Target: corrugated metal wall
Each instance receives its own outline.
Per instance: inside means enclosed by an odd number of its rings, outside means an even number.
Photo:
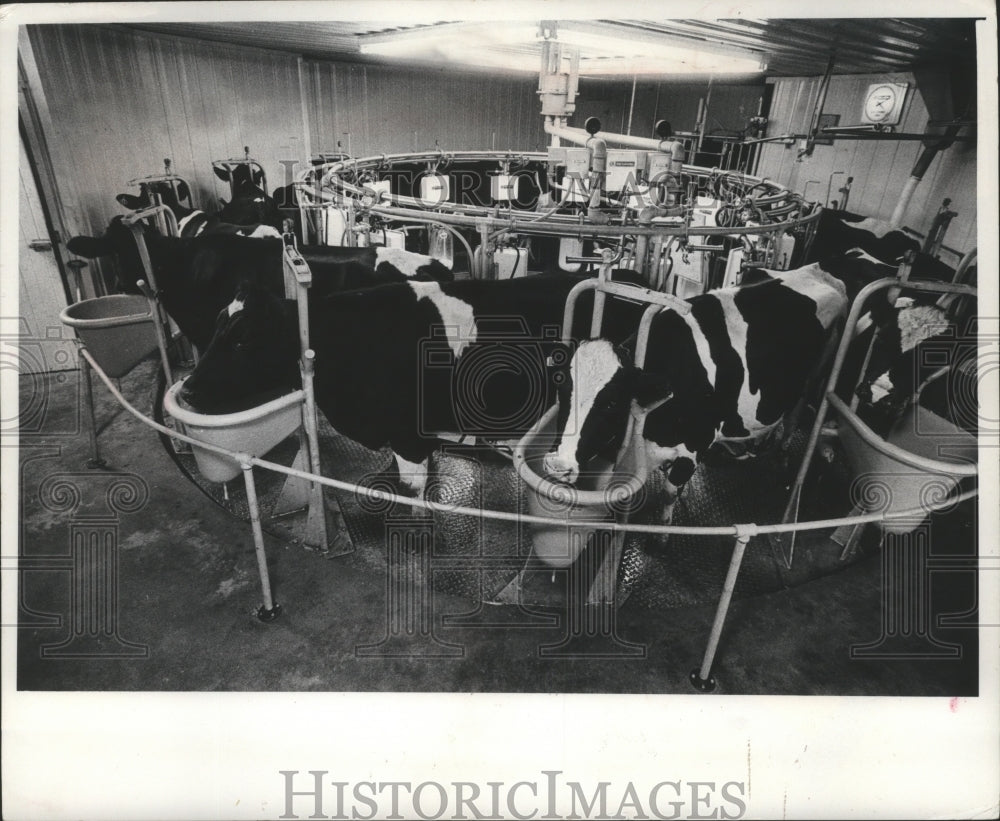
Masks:
[[[262,162],[272,186],[282,177],[279,160],[303,156],[303,130],[297,58],[279,53],[205,45],[176,38],[147,36],[100,26],[32,26],[28,31],[54,130],[47,139],[65,203],[69,230],[81,233],[100,232],[113,215],[123,212],[113,196],[126,190],[125,183],[132,178],[163,172],[163,158],[171,158],[174,171],[190,181],[199,205],[215,204],[220,196],[228,197],[228,186],[213,175],[211,161],[242,155],[244,144]]]
[[[245,144],[263,164],[272,189],[288,181],[290,165],[305,161],[310,152],[348,150],[356,156],[430,148],[542,150],[547,143],[537,105],[535,78],[469,77],[338,63],[302,62],[293,54],[216,45],[95,25],[29,26],[29,37],[55,133],[47,135],[71,233],[97,233],[120,208],[113,198],[130,178],[161,172],[164,157],[193,184],[198,202],[208,208],[229,190],[213,176],[210,161],[240,155]],[[763,148],[758,172],[800,191],[812,179],[809,194],[825,196],[831,173],[842,170],[831,186],[836,189],[849,173],[856,178],[849,206],[868,215],[888,218],[921,148],[920,142],[837,141],[833,146],[817,146],[812,157],[796,163],[796,149],[770,143]],[[975,148],[959,143],[936,158],[914,198],[905,224],[925,232],[943,197],[951,197],[958,215],[945,242],[962,249],[975,244]],[[676,130],[690,130],[708,84],[641,83],[637,86],[631,133],[648,135],[657,117],[669,119]],[[922,131],[929,115],[910,74],[833,77],[824,110],[841,116],[841,124],[858,123],[863,92],[875,80],[905,80],[912,84],[900,131]],[[603,118],[605,131],[627,130],[631,82],[602,83],[583,79],[574,126],[593,114]],[[819,84],[818,77],[776,81],[769,134],[805,130]],[[719,86],[713,87],[708,133],[741,129],[756,109],[760,86]]]
[[[541,150],[547,144],[537,106],[536,78],[470,77],[339,63],[304,62],[294,55],[125,31],[108,26],[29,26],[29,38],[54,126],[48,140],[67,211],[67,229],[72,233],[99,233],[113,215],[123,212],[113,198],[131,178],[162,172],[162,158],[171,157],[174,171],[192,182],[197,204],[211,208],[229,189],[212,174],[211,160],[241,156],[244,144],[265,168],[271,190],[290,181],[291,167],[299,168],[312,152],[349,150],[355,155],[411,151],[440,145],[445,149],[502,149]]]
[[[816,145],[812,156],[797,162],[798,147],[772,143],[763,145],[757,173],[825,202],[829,185],[831,200],[841,198],[836,192],[849,175],[854,177],[849,202],[849,210],[882,219],[890,219],[902,190],[923,147],[921,141],[900,141],[836,140],[832,146]],[[977,244],[976,151],[973,143],[957,143],[936,157],[913,196],[903,224],[926,234],[944,198],[952,199],[951,209],[959,213],[950,226],[944,244],[960,251],[967,251]],[[903,115],[896,131],[923,134],[930,115],[911,73],[831,77],[823,113],[840,114],[840,126],[860,124],[864,96],[871,83],[886,81],[910,83]],[[820,84],[819,77],[776,80],[767,135],[807,132]]]
[[[536,96],[537,78],[471,77],[429,70],[417,72],[342,63],[307,62],[305,71],[312,152],[347,150],[354,156],[419,151],[438,146],[445,150],[542,150],[546,143]]]

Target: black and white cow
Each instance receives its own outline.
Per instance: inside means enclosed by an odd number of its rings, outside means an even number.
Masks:
[[[687,299],[691,311],[686,314],[666,308],[652,322],[644,368],[637,369],[628,350],[634,339],[621,349],[605,338],[581,342],[561,376],[559,388],[558,438],[542,463],[551,479],[573,485],[595,457],[613,461],[623,442],[630,414],[648,411],[643,432],[650,465],[663,467],[670,495],[665,516],[669,517],[673,499],[695,470],[697,460],[714,444],[749,444],[775,429],[803,396],[835,328],[846,313],[848,299],[846,285],[817,263],[791,271],[752,271],[740,287],[713,291]]]
[[[469,433],[505,438],[522,435],[555,399],[546,359],[563,348],[559,342],[566,296],[579,277],[541,275],[502,281],[409,282],[309,299],[311,346],[316,352],[314,384],[318,408],[337,431],[371,449],[391,446],[403,482],[414,492],[423,488],[429,457],[439,444],[438,432]],[[216,336],[183,386],[182,397],[198,412],[219,413],[244,409],[300,385],[298,323],[295,304],[248,286],[219,315]],[[612,337],[623,338],[637,326],[641,306],[611,299],[605,307],[605,326]],[[573,330],[579,339],[588,332],[592,291],[581,294]]]
[[[968,351],[975,351],[975,331],[970,335],[967,330],[975,325],[967,321],[955,322],[941,306],[916,304],[911,297],[903,296],[896,300],[890,314],[891,320],[881,324],[856,392],[860,400],[858,416],[881,437],[886,435],[915,397],[922,382],[941,367],[947,368],[968,357]],[[953,397],[960,402],[966,397]]]
[[[181,204],[180,199],[190,199],[188,185],[182,181],[178,185],[177,191],[166,180],[140,183],[140,195],[120,194],[115,198],[119,204],[133,211],[148,207],[154,204],[154,194],[158,197],[160,203],[172,211],[177,221],[179,237],[193,237],[208,233],[232,234],[257,238],[280,238],[281,234],[277,228],[271,225],[256,223],[235,223],[223,221],[219,215],[213,215],[199,209],[193,209]]]
[[[859,248],[882,262],[898,264],[907,251],[920,252],[920,242],[886,221],[866,217],[848,211],[824,209],[819,218],[810,254],[810,262],[840,254],[852,248]]]
[[[283,243],[277,239],[259,239],[227,234],[206,234],[193,238],[165,237],[146,229],[144,235],[157,287],[165,308],[185,336],[202,352],[213,335],[217,313],[231,301],[240,283],[246,280],[262,285],[278,296],[283,294]],[[453,279],[451,271],[436,259],[402,250],[379,247],[354,248],[318,246],[303,246],[298,249],[313,273],[312,293],[317,296],[335,292],[412,279],[449,281]],[[89,258],[115,257],[121,288],[135,294],[137,280],[147,278],[132,232],[116,216],[101,237],[76,236],[66,244],[73,254]]]
[[[222,221],[235,224],[250,224],[257,223],[281,229],[283,215],[274,199],[266,193],[263,187],[263,171],[246,163],[240,163],[229,167],[214,165],[213,170],[218,178],[230,184],[232,197],[228,202],[224,201],[219,216]]]

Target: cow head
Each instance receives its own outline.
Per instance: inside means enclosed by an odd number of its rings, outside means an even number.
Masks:
[[[119,282],[123,290],[130,293],[138,293],[137,280],[147,278],[135,240],[129,228],[123,224],[120,215],[113,218],[102,236],[94,237],[83,235],[73,237],[67,243],[67,248],[75,255],[90,259],[96,259],[110,256],[115,258]],[[144,228],[147,238],[152,234],[151,230]]]
[[[154,204],[153,195],[159,196],[161,203],[175,212],[178,216],[189,213],[189,209],[181,205],[181,200],[190,200],[190,190],[186,182],[179,181],[176,189],[166,181],[141,182],[139,195],[123,194],[117,195],[116,201],[124,207],[134,211],[150,206]]]
[[[281,299],[260,288],[244,283],[238,288],[233,301],[219,312],[213,337],[193,372],[184,382],[182,398],[198,411],[209,413],[233,412],[257,405],[299,386],[298,355],[298,338],[294,304]]]
[[[233,197],[263,195],[265,191],[260,187],[263,180],[263,174],[262,170],[247,163],[239,163],[233,166],[225,166],[213,165],[213,171],[220,180],[230,183]]]
[[[273,198],[267,195],[262,185],[264,179],[262,170],[245,162],[228,167],[215,165],[212,169],[218,178],[230,183],[232,195],[231,201],[222,200],[222,207],[218,213],[218,217],[222,222],[237,225],[269,225],[280,230],[281,226],[281,214]]]
[[[624,440],[634,405],[640,412],[668,400],[672,394],[665,378],[660,375],[650,374],[629,363],[628,352],[617,349],[608,340],[596,339],[581,343],[565,368],[555,373],[559,406],[557,421],[557,436],[553,451],[544,456],[543,465],[550,478],[569,484],[575,484],[581,473],[595,456],[614,461]]]

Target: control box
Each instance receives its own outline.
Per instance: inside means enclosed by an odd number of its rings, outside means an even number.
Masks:
[[[619,192],[626,188],[632,190],[636,188],[639,169],[639,151],[610,149],[607,151],[606,172],[604,187],[606,191]]]
[[[379,201],[391,198],[391,180],[387,179],[376,182],[370,183],[365,187],[371,188],[379,195]]]
[[[647,153],[645,172],[647,181],[654,183],[661,183],[667,181],[671,172],[672,158],[670,154],[652,151]]]
[[[517,199],[520,179],[516,176],[510,175],[501,174],[490,177],[491,192],[491,196],[494,201],[504,201],[509,202]]]
[[[494,263],[496,267],[496,279],[509,279],[526,276],[527,274],[528,249],[521,247],[504,247],[494,252]]]
[[[425,206],[432,207],[448,201],[450,194],[450,182],[448,177],[438,174],[430,174],[421,178],[420,193],[420,199]]]

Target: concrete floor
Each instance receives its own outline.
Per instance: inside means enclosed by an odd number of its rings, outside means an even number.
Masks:
[[[702,661],[715,613],[714,605],[652,607],[634,595],[618,610],[583,625],[564,610],[483,605],[444,590],[420,590],[416,609],[400,614],[388,605],[404,571],[366,550],[331,559],[273,535],[265,536],[271,582],[284,614],[269,624],[254,617],[261,595],[250,527],[218,506],[182,475],[153,432],[122,410],[95,379],[101,450],[109,468],[88,471],[89,443],[78,372],[22,378],[20,457],[20,599],[17,684],[24,690],[251,691],[331,691],[693,693],[688,676]],[[976,623],[975,507],[967,504],[949,515],[936,517],[927,536],[934,571],[917,595],[927,597],[904,614],[893,603],[880,556],[897,557],[898,549],[877,550],[835,572],[805,581],[789,575],[787,589],[733,599],[713,668],[719,694],[974,696],[978,691],[978,633]],[[155,363],[150,359],[122,380],[125,396],[145,413],[151,411]],[[72,558],[82,550],[118,559],[98,564],[104,576],[87,579]],[[797,562],[837,555],[825,537],[804,543]],[[771,550],[765,539],[752,539],[747,552]],[[914,615],[913,625],[896,619]]]

